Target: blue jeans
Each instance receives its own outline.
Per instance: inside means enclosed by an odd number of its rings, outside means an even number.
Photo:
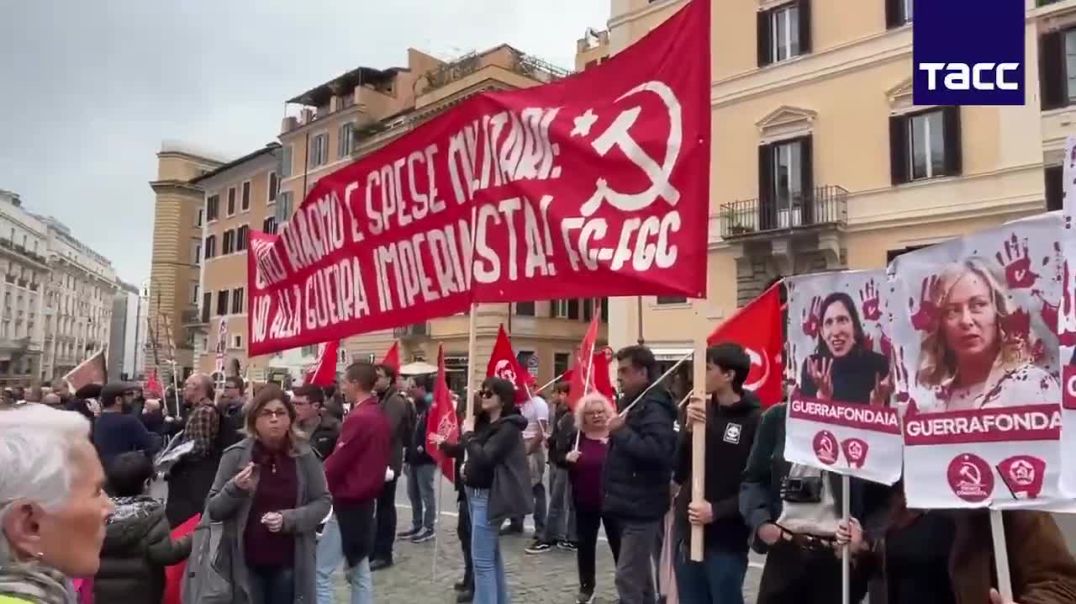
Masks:
[[[744,604],[743,593],[743,584],[748,564],[747,553],[732,553],[715,550],[705,551],[703,562],[691,562],[688,548],[684,545],[679,548],[676,558],[676,573],[679,601],[685,604],[707,604],[711,603],[730,604]]]
[[[471,541],[471,552],[474,569],[474,604],[509,604],[504,564],[499,545],[499,526],[492,525],[488,519],[488,511],[490,495],[490,490],[467,488],[467,495],[470,508],[472,526]]]
[[[433,464],[425,464],[421,465],[410,465],[407,480],[407,489],[412,509],[412,528],[416,530],[425,529],[432,531],[435,527],[436,513],[436,505],[434,487],[437,470],[437,466]]]
[[[334,604],[335,600],[331,575],[345,562],[341,534],[335,514],[330,517],[317,544],[316,558],[317,596],[318,604]],[[369,558],[364,558],[358,565],[347,570],[347,577],[351,590],[350,604],[374,604],[372,575],[369,564]]]
[[[294,578],[294,569],[285,567],[268,567],[248,566],[253,604],[291,604],[294,600],[295,583]]]

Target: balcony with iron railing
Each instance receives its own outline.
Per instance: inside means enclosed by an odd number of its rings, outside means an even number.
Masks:
[[[826,185],[814,188],[806,194],[798,194],[778,201],[757,199],[741,200],[723,204],[720,209],[722,239],[731,240],[749,238],[757,236],[829,227],[842,228],[847,225],[847,203],[848,191],[837,185]]]

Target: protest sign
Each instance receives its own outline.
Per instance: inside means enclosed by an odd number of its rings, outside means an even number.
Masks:
[[[1056,332],[1061,279],[1060,218],[1056,213],[1032,217],[899,256],[889,267],[895,384],[898,400],[910,406],[904,422],[905,493],[910,508],[1008,507],[1044,506],[1059,498],[1060,448],[1060,397],[1058,343]]]
[[[522,90],[487,92],[470,98],[377,151],[318,180],[275,241],[251,236],[249,354],[258,355],[467,311],[473,303],[641,294],[704,297],[709,223],[710,89],[709,1],[690,2],[644,38],[594,69],[545,85]]]
[[[878,350],[888,350],[888,339],[883,330],[883,319],[886,313],[885,272],[880,270],[838,272],[796,277],[785,280],[789,295],[788,344],[793,366],[798,368],[796,387],[790,399],[786,431],[785,457],[790,462],[886,484],[893,484],[901,475],[901,442],[899,418],[895,409],[889,406],[892,387],[887,356]]]
[[[1066,144],[1063,168],[1064,200],[1062,227],[1062,251],[1064,255],[1062,273],[1062,301],[1058,315],[1059,358],[1061,363],[1062,385],[1062,451],[1076,451],[1076,138],[1069,137]],[[1063,458],[1062,477],[1062,490],[1067,497],[1076,498],[1076,457],[1071,454]]]

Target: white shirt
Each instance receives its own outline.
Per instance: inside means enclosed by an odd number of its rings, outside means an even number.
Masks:
[[[538,396],[534,396],[522,405],[520,409],[521,413],[528,421],[527,426],[522,435],[525,440],[529,440],[534,438],[540,434],[540,426],[539,422],[543,422],[548,426],[549,416],[549,407],[545,400]]]

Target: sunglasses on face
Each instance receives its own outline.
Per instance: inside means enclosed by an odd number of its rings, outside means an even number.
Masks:
[[[494,394],[493,392],[486,390],[484,390],[479,393],[480,397],[484,399],[488,399],[493,398]]]

